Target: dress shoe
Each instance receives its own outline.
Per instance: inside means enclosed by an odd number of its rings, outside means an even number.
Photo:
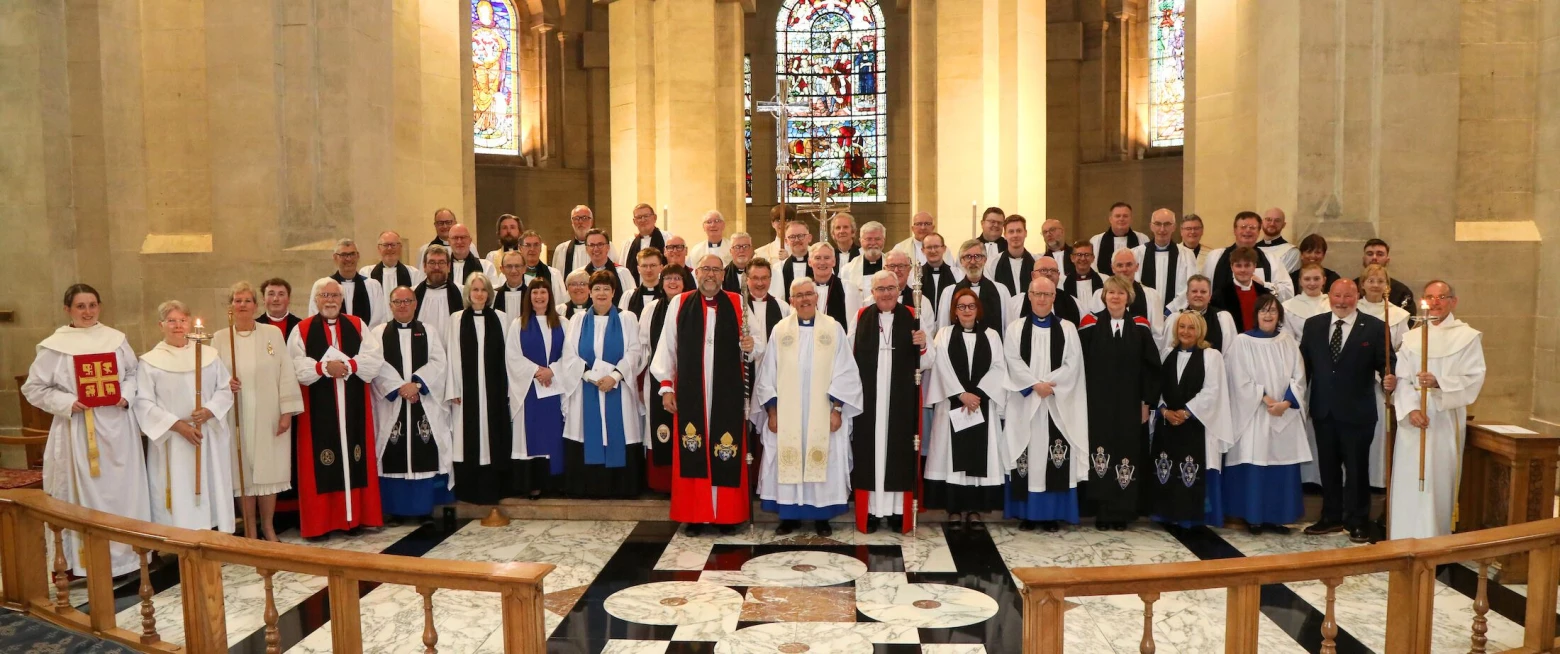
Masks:
[[[1286,526],[1273,523],[1263,523],[1261,526],[1265,532],[1281,535],[1289,535],[1292,533],[1292,529]]]
[[[1362,526],[1357,526],[1349,530],[1349,539],[1352,543],[1361,544],[1370,543],[1370,538],[1368,530]]]
[[[1306,527],[1302,532],[1307,535],[1323,535],[1343,532],[1347,529],[1341,522],[1335,521],[1323,520]]]
[[[878,531],[880,525],[880,521],[878,517],[870,517],[866,520],[864,533],[870,534],[875,533]]]
[[[726,524],[718,526],[718,532],[722,535],[728,536],[732,535],[736,532],[738,525],[732,524]]]
[[[1112,524],[1112,529],[1115,531],[1126,531],[1128,525],[1124,522],[1116,522]]]
[[[1107,521],[1098,521],[1097,519],[1096,526],[1097,530],[1102,531],[1110,531],[1112,527],[1111,523]]]
[[[1035,529],[1036,525],[1034,521],[1028,520],[1023,520],[1020,522],[1019,529],[1021,531],[1031,531]]]
[[[1247,523],[1248,532],[1252,535],[1262,535],[1265,525],[1257,523]]]
[[[887,527],[895,533],[902,533],[904,527],[903,516],[889,516],[886,520]]]
[[[1059,531],[1060,527],[1060,522],[1052,520],[1054,521],[1046,521],[1043,523],[1043,527],[1046,532],[1054,533]]]
[[[697,537],[703,534],[704,525],[697,523],[691,523],[686,526],[685,532],[687,536],[693,537]]]
[[[984,524],[979,515],[974,512],[967,512],[964,517],[964,525],[967,530],[984,530]]]
[[[799,522],[795,520],[781,520],[775,531],[775,535],[780,536],[784,536],[792,534],[799,527]]]
[[[833,530],[831,526],[827,520],[818,520],[816,523],[816,532],[819,537],[827,538],[832,536]]]

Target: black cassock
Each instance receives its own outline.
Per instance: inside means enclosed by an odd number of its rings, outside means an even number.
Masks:
[[[478,504],[494,504],[513,493],[511,447],[512,441],[507,373],[505,365],[505,338],[497,316],[492,311],[483,311],[483,351],[479,361],[475,319],[478,313],[468,309],[463,315],[454,338],[460,338],[461,358],[449,364],[458,367],[454,374],[461,375],[463,402],[453,410],[462,412],[462,432],[453,435],[463,442],[464,460],[453,463],[456,481],[454,491],[458,500]],[[488,425],[489,464],[480,464],[482,421]],[[485,375],[486,394],[480,394],[480,375]]]
[[[387,437],[387,445],[380,461],[380,473],[403,474],[437,473],[439,469],[439,452],[428,422],[423,401],[405,403]],[[428,364],[429,348],[427,330],[419,320],[404,325],[392,319],[382,333],[382,350],[385,362],[399,374],[403,371],[406,356],[411,358],[413,372]],[[410,352],[402,352],[399,333],[403,328],[411,331]]]
[[[875,447],[877,402],[889,402],[885,443],[886,449],[883,492],[904,492],[905,502],[901,515],[913,514],[919,472],[915,439],[921,428],[920,394],[915,382],[915,371],[920,367],[921,347],[912,343],[913,333],[921,325],[912,310],[897,303],[893,311],[892,332],[889,336],[891,368],[887,398],[878,396],[877,379],[882,335],[879,326],[880,311],[875,304],[859,311],[853,353],[860,373],[864,396],[864,410],[852,420],[851,441],[853,461],[851,483],[855,497],[858,528],[865,531],[868,514],[868,492],[876,491]],[[914,521],[905,521],[905,531],[913,528]]]
[[[1141,408],[1144,404],[1155,406],[1159,398],[1160,359],[1147,319],[1127,317],[1119,336],[1114,335],[1109,312],[1085,315],[1078,329],[1085,363],[1089,423],[1089,472],[1085,491],[1100,521],[1124,522],[1136,519],[1139,514],[1139,497],[1145,477],[1152,474],[1152,467],[1146,459],[1148,440],[1147,424],[1141,421]]]
[[[1151,512],[1165,521],[1200,521],[1205,517],[1204,505],[1206,497],[1205,475],[1206,447],[1204,426],[1195,415],[1179,426],[1172,425],[1161,416],[1156,425],[1152,450]],[[1205,350],[1195,347],[1190,353],[1184,370],[1177,379],[1177,363],[1182,351],[1173,349],[1163,362],[1160,379],[1163,403],[1168,410],[1184,410],[1189,402],[1202,390],[1205,382]]]

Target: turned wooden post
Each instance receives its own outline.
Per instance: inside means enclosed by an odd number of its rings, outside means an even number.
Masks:
[[[266,654],[279,654],[280,650],[279,643],[279,629],[278,625],[279,615],[274,598],[273,584],[274,570],[264,569],[256,569],[263,578],[265,601],[263,617],[265,626],[264,631],[264,639],[266,646]]]
[[[433,621],[432,596],[435,589],[431,587],[420,587],[416,591],[422,596],[423,606],[424,628],[422,641],[425,646],[424,654],[437,654],[438,635]]]
[[[1320,650],[1321,654],[1336,654],[1336,639],[1338,631],[1335,608],[1337,586],[1342,583],[1342,578],[1330,578],[1322,580],[1326,588],[1324,620],[1321,627],[1322,640]]]
[[[140,609],[142,632],[139,637],[139,643],[148,645],[160,642],[160,636],[156,629],[156,621],[154,608],[152,600],[154,594],[152,585],[149,578],[149,557],[150,553],[146,548],[134,547],[133,549],[137,556],[139,564],[140,583],[138,589],[138,595],[140,599]]]
[[[1153,605],[1159,597],[1159,593],[1151,592],[1138,595],[1144,603],[1144,615],[1143,636],[1140,645],[1140,654],[1155,654],[1156,648],[1153,637],[1152,630]]]

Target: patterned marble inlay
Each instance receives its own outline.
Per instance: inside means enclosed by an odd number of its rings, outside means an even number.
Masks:
[[[743,599],[739,593],[723,586],[702,582],[671,581],[645,584],[625,589],[610,596],[604,602],[605,609],[612,615],[620,619],[641,624],[662,625],[681,625],[717,621],[731,614],[740,613]]]
[[[874,650],[872,642],[846,625],[814,623],[772,623],[744,628],[720,640],[714,648],[715,654],[871,654]]]
[[[644,641],[622,640],[610,640],[602,650],[600,654],[665,654],[670,645],[669,641]]]
[[[922,525],[908,535],[882,530],[873,534],[861,534],[850,525],[839,525],[830,539],[820,539],[805,528],[799,533],[777,538],[774,533],[775,524],[759,524],[726,536],[708,532],[694,538],[681,529],[666,547],[656,565],[656,570],[704,570],[714,545],[789,545],[812,546],[865,545],[896,545],[901,547],[905,569],[909,572],[957,572],[952,556],[940,526]]]
[[[801,550],[759,556],[745,562],[739,571],[704,571],[699,580],[729,586],[778,586],[803,587],[830,586],[849,582],[867,573],[867,566],[858,559],[841,554]]]
[[[862,614],[882,622],[925,628],[941,628],[956,627],[983,622],[996,614],[999,605],[991,597],[978,591],[951,585],[924,583],[908,583],[903,573],[890,572],[886,573],[869,573],[857,580],[857,608]]]
[[[922,654],[986,654],[986,650],[984,646],[980,644],[923,644],[921,647]]]
[[[767,587],[749,587],[739,620],[745,622],[854,622],[856,618],[855,589],[851,587],[806,588]]]

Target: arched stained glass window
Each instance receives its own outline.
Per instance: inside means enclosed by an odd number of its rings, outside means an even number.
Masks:
[[[1150,59],[1149,100],[1150,107],[1149,126],[1149,142],[1152,147],[1180,146],[1184,144],[1185,124],[1185,0],[1153,0],[1149,17],[1149,55]]]
[[[474,146],[476,152],[513,155],[520,154],[517,35],[515,26],[518,18],[511,0],[471,0],[471,26],[473,77]]]
[[[809,200],[825,185],[833,197],[847,201],[882,201],[886,199],[886,98],[884,76],[884,18],[877,0],[786,0],[778,14],[776,29],[776,74],[788,83],[787,104],[805,104],[807,109],[791,117],[787,135],[787,151],[793,179],[785,191],[788,203]]]
[[[751,55],[744,54],[743,61],[744,117],[744,137],[746,162],[745,183],[746,202],[752,203],[752,193],[753,165],[752,158],[752,116]]]

